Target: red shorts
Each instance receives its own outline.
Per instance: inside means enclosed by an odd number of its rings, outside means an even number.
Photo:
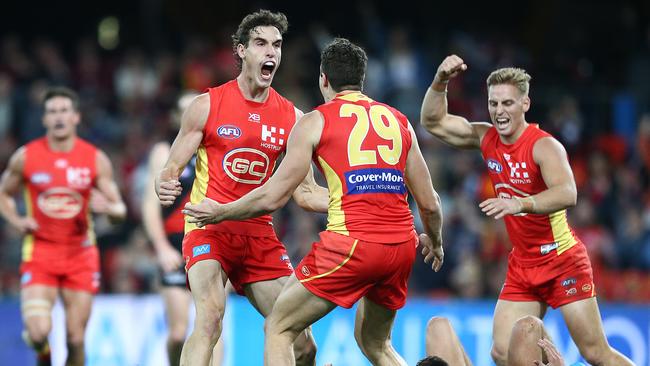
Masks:
[[[99,269],[99,251],[95,245],[84,247],[71,247],[67,245],[61,245],[50,243],[41,243],[35,241],[32,259],[21,263],[21,288],[36,284],[81,291],[85,291],[94,294],[99,290],[101,277]]]
[[[557,308],[563,305],[595,296],[595,289],[590,261],[584,245],[576,245],[554,259],[541,265],[524,267],[517,264],[510,256],[505,282],[500,294],[499,299],[511,301],[534,301],[546,303],[553,308]]]
[[[291,275],[293,269],[285,248],[281,242],[274,236],[265,236],[261,237],[241,235],[219,232],[211,230],[194,230],[185,235],[183,242],[183,255],[186,263],[185,267],[186,272],[197,262],[210,259],[217,260],[227,275],[238,294],[244,295],[243,285],[256,282],[274,279]]]
[[[350,308],[363,296],[387,309],[396,310],[404,306],[406,300],[407,284],[416,255],[417,235],[408,241],[392,244],[384,244],[364,241],[324,230],[320,235],[320,241],[313,243],[312,249],[297,266],[295,273],[300,282],[312,293],[345,308]]]

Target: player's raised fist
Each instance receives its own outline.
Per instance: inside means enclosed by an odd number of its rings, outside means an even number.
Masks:
[[[445,58],[438,68],[433,82],[446,83],[452,78],[457,76],[461,72],[466,70],[467,66],[461,58],[456,55],[450,55]]]

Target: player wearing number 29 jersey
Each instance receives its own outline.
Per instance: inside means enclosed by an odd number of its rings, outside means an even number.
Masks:
[[[326,178],[330,192],[330,204],[328,214],[328,231],[377,243],[397,243],[413,238],[413,218],[406,199],[407,195],[404,176],[407,155],[412,143],[407,118],[397,110],[384,104],[374,101],[360,92],[340,93],[331,101],[315,109],[323,116],[323,129],[319,143],[312,158]]]
[[[313,155],[313,160],[327,179],[330,195],[327,230],[321,234],[321,241],[314,244],[312,250],[297,267],[296,276],[309,291],[342,307],[350,307],[363,296],[390,309],[398,309],[404,304],[406,293],[406,285],[415,256],[416,236],[414,231],[413,218],[408,205],[405,177],[406,160],[412,144],[412,139],[407,118],[394,108],[375,101],[358,91],[347,91],[337,94],[331,101],[316,108],[323,121],[323,127],[320,138]],[[381,269],[375,268],[370,272],[366,272],[379,263],[385,264]]]

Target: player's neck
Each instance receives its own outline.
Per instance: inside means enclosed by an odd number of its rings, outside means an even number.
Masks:
[[[261,103],[265,102],[268,96],[269,92],[269,87],[259,86],[261,85],[256,84],[254,78],[249,77],[242,72],[237,78],[237,83],[240,91],[245,99],[252,101]]]
[[[52,151],[59,152],[68,152],[72,150],[74,146],[76,138],[76,134],[72,134],[67,137],[62,139],[56,138],[53,136],[48,135],[47,138],[48,146]]]

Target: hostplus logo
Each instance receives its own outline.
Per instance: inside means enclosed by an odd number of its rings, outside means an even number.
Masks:
[[[274,126],[262,125],[262,129],[261,133],[262,143],[259,145],[262,147],[277,151],[281,150],[284,145],[285,141],[285,128],[278,128]]]
[[[510,172],[510,182],[513,184],[529,184],[533,182],[529,177],[527,162],[519,162],[512,160],[510,154],[502,154],[507,162]]]

